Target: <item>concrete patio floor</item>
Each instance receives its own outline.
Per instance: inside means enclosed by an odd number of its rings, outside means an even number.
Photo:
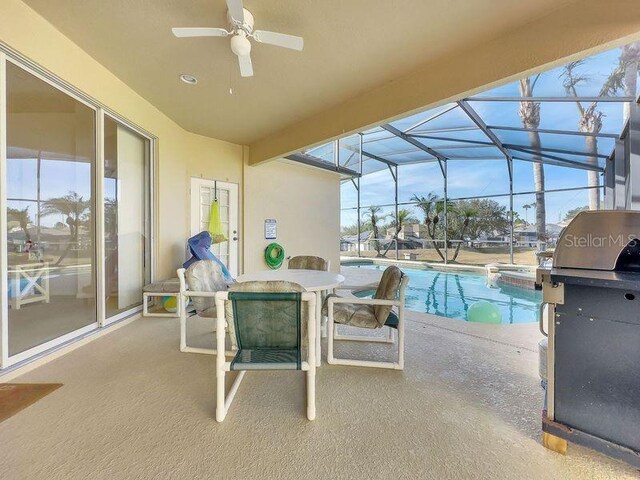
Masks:
[[[0,424],[0,471],[3,479],[23,479],[326,478],[434,478],[620,479],[637,477],[637,471],[589,450],[571,445],[567,457],[545,450],[540,443],[540,419],[543,396],[537,375],[536,325],[487,326],[411,313],[407,323],[406,368],[405,372],[322,365],[317,374],[317,418],[313,423],[305,420],[304,377],[301,372],[254,372],[247,375],[223,425],[214,421],[215,389],[213,356],[181,353],[177,350],[179,326],[176,319],[142,318],[12,380],[18,382],[61,382],[65,386]],[[361,346],[345,343],[344,348],[353,352]]]

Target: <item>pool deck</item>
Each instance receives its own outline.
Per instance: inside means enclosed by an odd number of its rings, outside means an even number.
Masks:
[[[371,269],[346,266],[342,266],[340,272],[345,278],[345,282],[341,285],[341,289],[348,290],[369,288],[375,288],[378,284],[382,275],[382,271]]]
[[[248,372],[223,425],[215,422],[215,357],[178,351],[179,327],[178,319],[149,317],[133,321],[13,379],[17,382],[61,382],[64,386],[0,424],[2,478],[21,479],[198,479],[221,478],[266,479],[455,479],[474,478],[562,480],[571,479],[637,479],[637,470],[574,444],[565,457],[543,448],[540,439],[543,393],[538,379],[536,345],[540,335],[535,324],[499,325],[474,324],[416,312],[407,312],[405,371],[324,365],[317,372],[317,419],[309,423],[304,414],[304,376],[299,372]],[[191,345],[213,346],[212,321],[195,317],[189,320]],[[389,347],[340,342],[339,353],[360,358],[391,354]],[[375,282],[380,272],[363,269],[345,270],[347,286]]]
[[[460,320],[452,319],[406,309],[406,315],[408,319],[433,327],[465,335],[470,335],[491,342],[503,343],[537,353],[537,344],[542,337],[539,332],[537,323],[524,323],[508,325],[498,324],[477,324]],[[382,270],[342,266],[341,273],[345,277],[345,281],[337,293],[344,296],[351,295],[351,291],[355,290],[376,288],[382,275]]]

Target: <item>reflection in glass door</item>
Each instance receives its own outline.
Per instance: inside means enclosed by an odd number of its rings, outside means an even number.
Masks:
[[[96,111],[8,61],[6,72],[7,204],[7,236],[6,241],[8,273],[8,336],[9,356],[13,356],[96,323],[95,242],[95,170],[96,158],[95,137]]]

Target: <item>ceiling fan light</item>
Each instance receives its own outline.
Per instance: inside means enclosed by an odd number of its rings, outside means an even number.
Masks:
[[[231,39],[231,48],[234,54],[240,56],[244,56],[249,54],[251,50],[251,44],[247,37],[240,34],[235,34]]]

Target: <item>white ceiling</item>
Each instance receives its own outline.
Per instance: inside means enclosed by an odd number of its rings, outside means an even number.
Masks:
[[[255,15],[255,28],[299,35],[305,38],[304,52],[297,52],[262,44],[254,45],[252,53],[255,77],[240,78],[236,59],[229,49],[229,38],[176,39],[170,32],[173,26],[226,26],[226,6],[223,0],[23,0],[140,94],[189,131],[241,144],[248,144],[396,78],[408,74],[414,69],[435,59],[517,28],[572,1],[568,0],[402,0],[245,0],[245,7]],[[184,85],[178,78],[181,73],[191,73],[200,80],[197,86]]]

